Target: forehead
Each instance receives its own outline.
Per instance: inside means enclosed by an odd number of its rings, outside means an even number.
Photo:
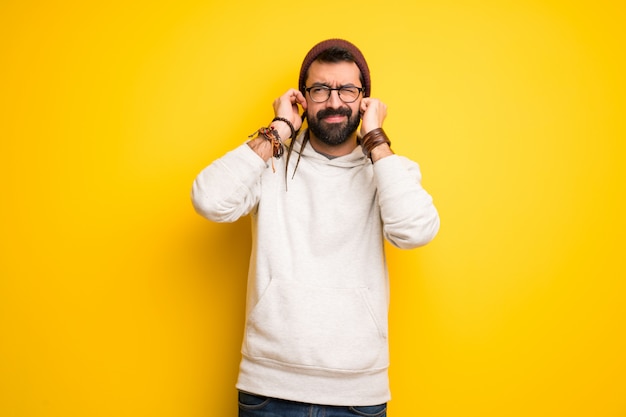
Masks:
[[[357,65],[353,62],[348,62],[344,61],[335,63],[331,63],[314,61],[309,68],[306,84],[311,85],[314,83],[319,83],[331,86],[338,86],[351,84],[357,86],[361,86],[360,77],[360,71]]]

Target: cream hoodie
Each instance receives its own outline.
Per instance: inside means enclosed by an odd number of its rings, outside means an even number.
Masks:
[[[231,222],[251,213],[253,242],[249,271],[245,329],[240,370],[237,388],[255,394],[309,403],[352,406],[384,403],[390,399],[387,369],[389,364],[387,318],[389,299],[388,278],[384,252],[384,238],[399,248],[412,248],[426,244],[437,234],[440,219],[430,196],[420,185],[421,175],[417,164],[399,155],[386,157],[373,164],[363,154],[360,146],[347,156],[330,159],[314,151],[310,143],[305,147],[296,174],[292,177],[303,133],[294,146],[287,180],[284,169],[285,157],[274,161],[276,172],[244,143],[200,172],[193,185],[192,200],[196,211],[211,221]]]

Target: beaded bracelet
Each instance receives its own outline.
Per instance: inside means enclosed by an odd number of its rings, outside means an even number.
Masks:
[[[290,138],[295,138],[296,134],[296,131],[293,125],[288,119],[281,117],[275,117],[272,121],[272,122],[277,121],[281,121],[287,124],[289,127],[291,131],[291,135]]]

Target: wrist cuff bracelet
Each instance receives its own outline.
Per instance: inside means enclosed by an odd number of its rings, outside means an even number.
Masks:
[[[372,130],[368,132],[361,138],[360,143],[362,147],[364,154],[369,158],[371,158],[371,153],[374,148],[386,142],[390,147],[391,143],[389,139],[382,128],[378,128]]]

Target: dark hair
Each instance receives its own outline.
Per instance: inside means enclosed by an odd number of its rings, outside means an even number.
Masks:
[[[324,62],[337,63],[335,62],[345,61],[354,62],[355,59],[352,53],[346,49],[337,46],[333,46],[323,51],[317,56],[316,60]]]

